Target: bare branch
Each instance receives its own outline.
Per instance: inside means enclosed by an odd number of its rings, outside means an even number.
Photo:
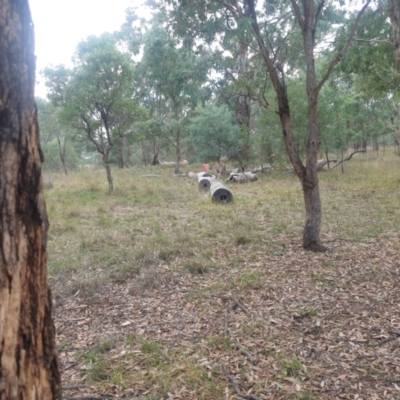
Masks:
[[[316,13],[315,12],[314,29],[315,30],[320,16],[322,11],[325,4],[325,0],[323,0],[319,2]]]
[[[394,44],[389,40],[371,39],[372,40],[362,39],[355,38],[354,41],[357,42],[375,43],[379,43],[388,44],[392,46]]]
[[[304,33],[305,27],[305,22],[301,14],[301,11],[296,1],[295,0],[291,0],[291,4],[292,4],[295,15],[302,30]]]

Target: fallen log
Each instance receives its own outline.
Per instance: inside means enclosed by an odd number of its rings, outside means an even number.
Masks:
[[[252,172],[248,171],[250,172],[240,173],[234,173],[232,172],[227,180],[228,181],[241,183],[248,182],[252,182],[258,180],[258,176]]]
[[[217,202],[229,203],[233,200],[233,196],[230,190],[225,186],[219,182],[214,180],[215,181],[212,181],[210,189],[212,201]]]

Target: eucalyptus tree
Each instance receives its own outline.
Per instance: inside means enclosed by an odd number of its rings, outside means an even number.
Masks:
[[[235,122],[235,116],[225,105],[219,106],[214,104],[210,104],[205,107],[199,109],[194,117],[190,121],[188,129],[190,133],[190,139],[199,160],[212,160],[220,162],[222,157],[234,158],[238,152],[242,151],[243,144],[246,140],[241,134],[240,128]]]
[[[315,64],[316,50],[326,48],[326,39],[337,36],[335,15],[343,19],[343,9],[336,12],[340,4],[328,1],[300,0],[293,0],[282,2],[268,1],[258,8],[255,0],[212,0],[193,1],[181,0],[166,0],[163,2],[173,6],[168,9],[176,25],[181,24],[187,27],[193,24],[192,20],[201,21],[205,31],[209,22],[218,19],[219,23],[229,25],[229,30],[239,37],[244,37],[257,52],[263,64],[264,77],[273,88],[276,96],[276,102],[263,98],[264,105],[273,109],[279,118],[289,159],[302,185],[306,212],[305,226],[303,232],[303,248],[315,251],[324,251],[325,247],[321,243],[320,235],[321,223],[321,205],[316,162],[320,144],[320,133],[318,115],[318,96],[323,86],[350,46],[358,22],[370,1],[366,2],[357,16],[350,34],[340,52],[331,56],[331,60],[324,71],[316,71]],[[291,105],[288,93],[286,76],[294,56],[305,65],[305,87],[307,103],[308,136],[306,146],[306,163],[304,164],[296,148],[291,117]],[[219,40],[218,36],[214,35],[211,40]],[[248,11],[248,16],[243,10],[243,5]]]
[[[210,62],[207,53],[197,54],[183,44],[177,43],[168,33],[164,26],[161,17],[157,15],[152,26],[144,35],[143,57],[140,64],[141,78],[158,103],[157,117],[162,119],[162,136],[175,150],[175,173],[179,172],[180,162],[184,151],[182,147],[183,140],[187,134],[185,127],[185,123],[191,112],[199,102],[203,101],[210,95],[210,91],[205,85]]]
[[[122,51],[118,48],[116,38],[108,33],[98,37],[92,36],[78,44],[74,59],[74,68],[70,71],[65,72],[65,68],[61,67],[57,71],[46,70],[47,86],[51,89],[50,97],[62,105],[61,117],[87,138],[97,152],[101,154],[103,163],[106,170],[109,194],[113,191],[113,183],[109,158],[111,149],[122,142],[125,135],[130,132],[133,122],[142,116],[142,110],[132,97],[133,91],[133,65],[129,54]]]
[[[62,124],[60,120],[59,115],[61,108],[52,103],[41,99],[37,99],[36,102],[38,110],[38,119],[41,131],[41,140],[43,151],[46,156],[46,148],[51,146],[51,145],[54,140],[57,142],[58,154],[61,164],[62,169],[65,175],[68,175],[67,160],[68,157],[67,150],[72,150],[68,145],[72,138],[73,134],[70,127],[65,124]]]
[[[377,1],[374,7],[366,11],[365,15],[358,27],[356,34],[356,41],[346,56],[339,69],[340,73],[339,79],[354,87],[354,91],[364,94],[373,100],[374,111],[377,105],[386,102],[386,107],[380,107],[381,113],[381,119],[386,118],[386,125],[391,128],[395,148],[400,156],[400,103],[399,96],[400,72],[399,68],[400,52],[399,48],[400,38],[400,28],[399,24],[400,6],[398,0],[394,0],[390,2],[384,1]],[[390,110],[389,116],[386,111]]]
[[[43,159],[40,148],[39,135],[34,96],[35,76],[35,62],[33,25],[27,0],[1,0],[0,5],[0,146],[0,333],[0,398],[10,400],[62,400],[61,378],[55,340],[55,329],[52,314],[52,297],[47,278],[47,245],[48,219],[43,191],[42,168]]]

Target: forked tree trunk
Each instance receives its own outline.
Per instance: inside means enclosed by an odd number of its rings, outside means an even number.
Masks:
[[[47,280],[46,264],[47,260],[46,240],[48,227],[48,222],[43,192],[38,128],[34,102],[35,64],[32,21],[27,0],[1,0],[0,5],[0,187],[0,388],[0,399],[9,400],[36,400],[61,399],[61,388],[59,366],[55,343],[55,331],[52,315],[52,304],[51,293]]]
[[[306,165],[304,166],[299,156],[299,152],[296,148],[291,124],[289,103],[286,85],[284,81],[284,68],[279,68],[271,57],[268,48],[265,43],[258,24],[254,0],[247,0],[253,30],[255,34],[260,52],[266,66],[272,84],[277,95],[278,107],[278,113],[283,131],[283,135],[287,152],[291,163],[301,183],[304,195],[306,214],[306,219],[303,234],[303,248],[315,251],[326,251],[325,247],[321,245],[320,237],[321,219],[321,207],[317,169],[317,158],[320,142],[320,136],[318,116],[318,95],[323,85],[327,80],[335,67],[344,56],[355,34],[358,22],[370,1],[366,2],[358,14],[350,35],[343,49],[330,64],[323,78],[317,83],[315,74],[314,57],[315,39],[317,22],[322,10],[323,2],[316,5],[313,0],[305,0],[301,1],[291,0],[292,9],[302,34],[306,64],[306,85],[308,104],[308,137],[306,147]]]

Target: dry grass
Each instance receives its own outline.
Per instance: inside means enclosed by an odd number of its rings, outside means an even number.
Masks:
[[[395,257],[400,225],[400,159],[388,155],[381,158],[365,155],[348,162],[345,175],[338,170],[320,173],[323,220],[322,239],[331,250],[323,256],[302,251],[300,244],[304,218],[302,194],[296,177],[278,170],[254,183],[231,186],[235,201],[227,205],[213,204],[210,198],[198,192],[196,182],[183,178],[172,177],[172,169],[113,170],[116,192],[108,197],[104,171],[83,171],[67,178],[54,175],[54,188],[46,193],[51,226],[49,245],[49,273],[56,299],[56,316],[65,383],[72,384],[83,381],[102,391],[127,398],[154,399],[227,399],[236,397],[227,375],[234,375],[242,392],[249,392],[260,398],[299,399],[372,398],[395,398],[400,380],[400,370],[389,368],[384,340],[397,337],[389,332],[397,329],[395,281],[399,267]],[[159,173],[163,178],[142,178],[147,173]],[[245,351],[255,356],[252,362]]]

